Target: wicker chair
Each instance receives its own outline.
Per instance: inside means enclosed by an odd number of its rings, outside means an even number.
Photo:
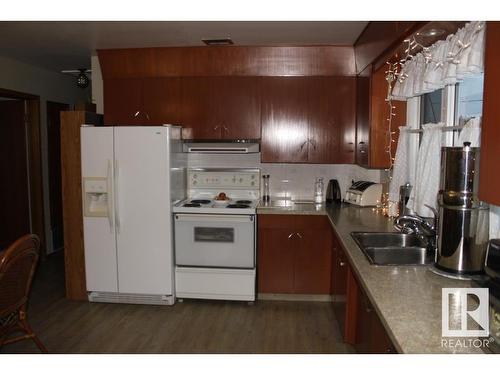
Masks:
[[[40,243],[38,237],[34,235],[25,235],[16,241],[8,248],[4,251],[0,257],[0,346],[26,339],[32,339],[43,354],[49,352],[35,334],[26,320],[26,308],[34,272],[36,267],[39,256],[39,247]],[[10,335],[17,331],[21,331],[24,335],[9,338]]]

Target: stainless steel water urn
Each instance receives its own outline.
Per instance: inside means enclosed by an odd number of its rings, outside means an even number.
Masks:
[[[439,212],[438,217],[438,231],[436,261],[436,267],[441,270],[460,275],[473,275],[483,273],[489,233],[489,207],[479,200],[477,196],[479,178],[479,148],[472,147],[466,142],[463,147],[443,147],[441,151],[441,170],[440,189],[438,195]]]

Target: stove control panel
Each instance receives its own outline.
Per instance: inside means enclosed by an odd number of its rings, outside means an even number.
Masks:
[[[252,170],[241,171],[243,170],[236,171],[206,170],[188,170],[188,187],[191,189],[214,189],[218,188],[235,189],[258,190],[260,187],[260,170]]]

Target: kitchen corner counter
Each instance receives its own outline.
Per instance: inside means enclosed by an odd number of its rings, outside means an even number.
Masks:
[[[451,348],[442,346],[441,325],[441,298],[442,288],[459,287],[470,287],[472,282],[456,280],[437,275],[431,271],[429,266],[372,266],[351,236],[351,232],[356,231],[374,232],[375,231],[390,232],[394,231],[391,220],[371,208],[358,207],[347,204],[338,204],[326,207],[322,205],[317,207],[313,204],[293,204],[286,206],[257,207],[257,214],[266,214],[327,215],[360,284],[365,291],[398,352],[403,353],[485,353],[480,348],[468,347],[459,347]]]

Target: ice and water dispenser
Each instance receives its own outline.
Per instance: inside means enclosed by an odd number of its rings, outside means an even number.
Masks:
[[[108,215],[109,206],[108,199],[109,200],[107,178],[103,177],[87,177],[83,179],[84,201],[84,216],[89,217],[107,217]]]

